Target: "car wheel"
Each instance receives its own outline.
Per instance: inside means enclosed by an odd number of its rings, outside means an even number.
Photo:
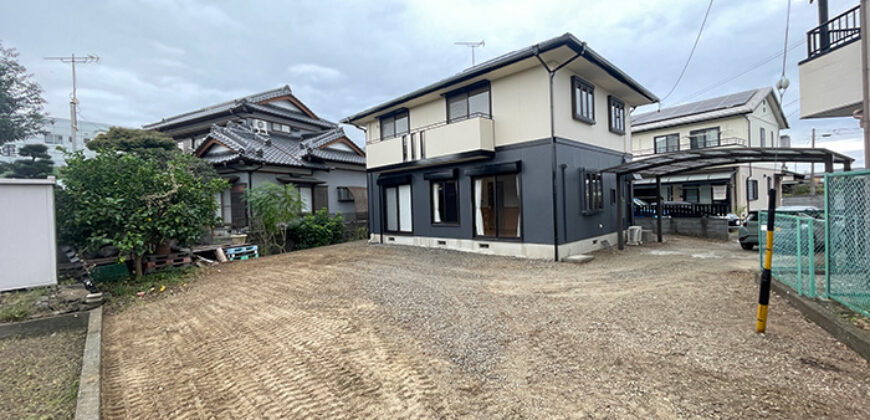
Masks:
[[[741,247],[745,250],[753,250],[755,244],[749,243],[740,243]]]

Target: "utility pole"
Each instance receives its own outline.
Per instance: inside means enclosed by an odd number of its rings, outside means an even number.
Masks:
[[[811,197],[816,195],[816,183],[814,167],[815,167],[814,161],[811,165],[811,176],[810,193]],[[816,129],[812,127],[811,142],[811,148],[815,150],[815,139]]]
[[[76,108],[78,104],[77,96],[76,77],[76,70],[75,72],[76,63],[81,63],[83,64],[99,62],[100,58],[94,55],[90,55],[83,57],[76,57],[74,53],[67,57],[43,57],[47,60],[54,60],[71,64],[72,72],[72,79],[73,87],[70,102],[71,137],[72,151],[76,151],[77,132],[78,130]]]
[[[485,46],[485,41],[481,40],[483,41],[477,42],[457,42],[453,43],[456,45],[460,45],[470,47],[471,51],[472,61],[472,66],[476,65],[475,52],[475,48],[481,47]]]

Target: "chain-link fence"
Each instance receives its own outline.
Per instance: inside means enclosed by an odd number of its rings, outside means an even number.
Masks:
[[[825,174],[826,254],[827,263],[826,276],[826,296],[870,317],[870,170],[840,173]]]
[[[825,174],[825,207],[823,215],[805,214],[801,215],[777,213],[775,221],[774,246],[771,271],[774,278],[794,289],[801,295],[835,300],[870,317],[870,170]],[[767,212],[759,212],[759,237],[760,259],[763,258],[766,241]]]

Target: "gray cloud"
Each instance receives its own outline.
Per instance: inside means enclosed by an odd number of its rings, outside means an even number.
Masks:
[[[470,52],[452,42],[486,40],[486,47],[478,50],[479,61],[570,31],[660,96],[671,88],[690,49],[707,3],[700,0],[586,0],[582,2],[539,0],[532,2],[483,0],[472,2],[456,0],[369,3],[361,1],[329,3],[317,0],[284,1],[97,0],[85,2],[53,1],[10,2],[0,17],[0,37],[6,45],[20,49],[22,60],[46,91],[49,113],[67,116],[71,74],[68,66],[43,60],[43,56],[94,53],[103,57],[102,63],[78,67],[81,115],[88,120],[135,127],[164,117],[288,83],[297,95],[322,117],[335,120],[455,73],[470,65]],[[781,72],[781,58],[758,64],[782,51],[786,3],[782,0],[731,0],[715,2],[705,31],[686,76],[664,106],[774,84]],[[797,62],[806,57],[805,32],[817,24],[816,8],[805,1],[793,0],[790,43],[795,48],[788,53],[787,74],[792,83],[783,100],[792,128],[789,133],[795,145],[808,144],[810,127],[827,130],[858,127],[851,118],[809,121],[799,121]],[[830,0],[832,15],[855,5],[855,0]],[[830,148],[847,148],[833,140],[855,138],[854,132],[830,137]],[[360,143],[363,135],[353,128],[347,130]],[[841,150],[857,157],[861,151]]]

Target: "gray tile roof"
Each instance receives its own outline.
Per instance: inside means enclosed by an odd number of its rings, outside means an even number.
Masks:
[[[292,90],[286,85],[282,87],[213,105],[197,110],[165,118],[158,122],[144,125],[143,128],[158,130],[211,116],[234,111],[239,111],[248,108],[315,125],[325,128],[337,127],[337,123],[318,118],[312,118],[305,114],[276,106],[257,103],[282,96],[292,95]]]
[[[365,158],[355,153],[319,148],[331,141],[345,136],[343,129],[339,128],[330,129],[311,137],[303,139],[299,137],[275,133],[268,135],[262,135],[254,132],[251,128],[230,122],[227,126],[213,125],[208,137],[212,138],[226,146],[229,150],[201,156],[201,158],[213,164],[221,164],[241,160],[254,163],[315,169],[326,169],[330,167],[321,161],[332,161],[355,164],[365,165]],[[208,142],[204,142],[196,149],[196,154],[202,153]]]
[[[553,49],[563,46],[567,46],[590,61],[597,65],[618,80],[632,88],[636,92],[648,99],[650,103],[659,101],[656,96],[610,62],[593,50],[584,42],[579,40],[570,32],[565,34],[519,50],[514,51],[476,65],[454,75],[412,92],[345,118],[340,122],[350,124],[352,122],[402,103],[438,90],[473,78]]]
[[[773,89],[768,87],[736,93],[650,112],[631,116],[632,132],[640,132],[715,119],[750,113],[754,111],[767,96],[771,97],[776,105],[774,111],[784,128],[788,128],[788,124],[775,95],[772,95]]]

